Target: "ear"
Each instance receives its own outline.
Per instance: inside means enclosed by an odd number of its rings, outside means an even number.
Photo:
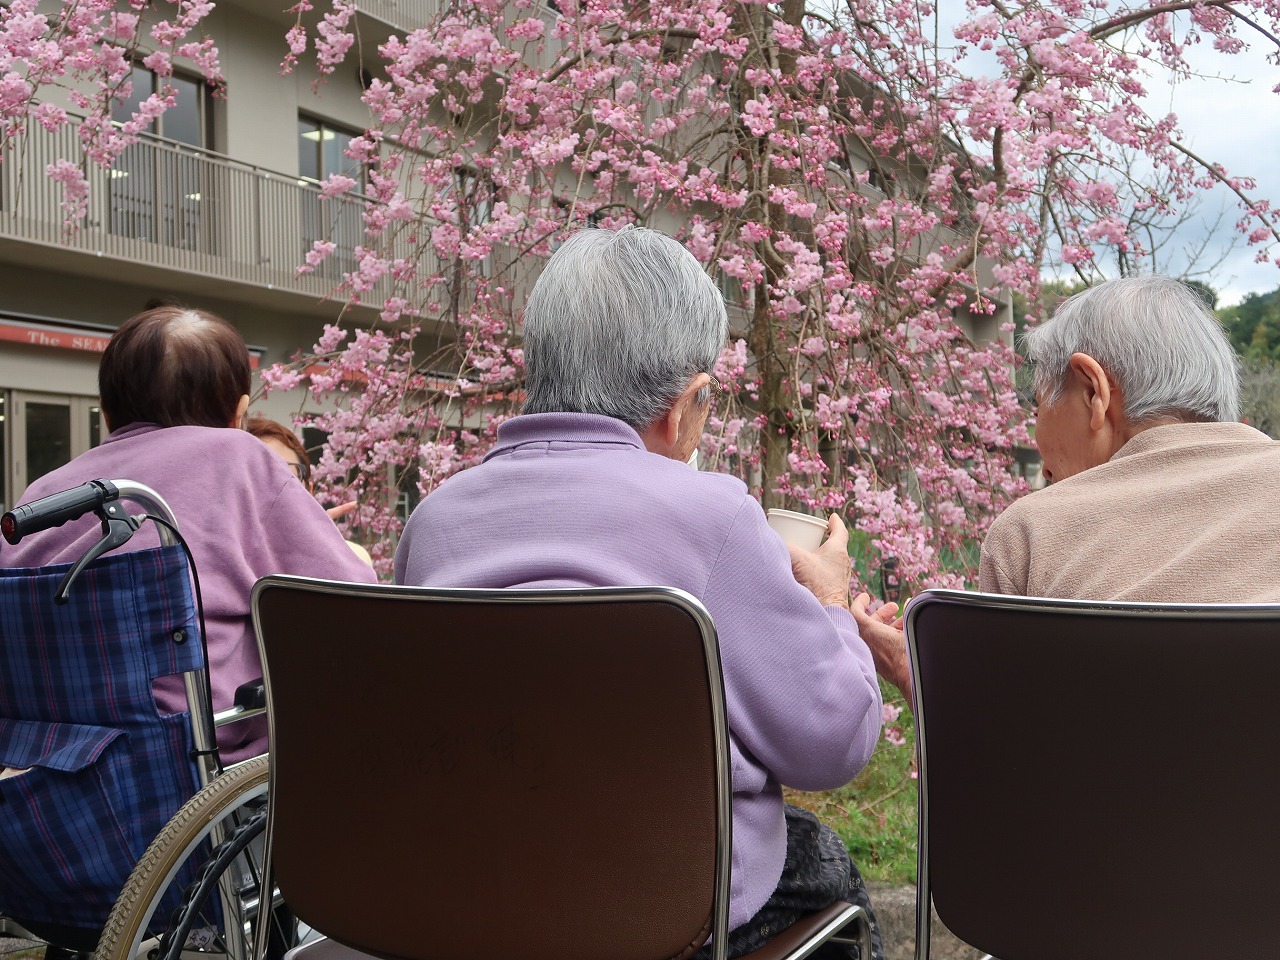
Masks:
[[[242,429],[245,427],[247,413],[250,401],[249,395],[242,395],[238,403],[234,417],[228,425],[229,428]]]
[[[665,413],[646,430],[641,435],[647,450],[671,457],[671,452],[679,443],[682,424],[687,420],[695,402],[697,392],[710,382],[709,376],[702,372],[693,378]]]
[[[1094,431],[1100,431],[1107,422],[1109,412],[1114,413],[1113,406],[1118,399],[1107,373],[1095,359],[1085,353],[1075,353],[1070,357],[1069,364],[1073,387],[1089,409],[1089,427]]]
[[[705,373],[698,373],[689,383],[675,402],[669,415],[674,421],[673,427],[674,431],[673,440],[679,437],[681,424],[690,418],[690,413],[696,408],[698,392],[709,385],[712,379]]]

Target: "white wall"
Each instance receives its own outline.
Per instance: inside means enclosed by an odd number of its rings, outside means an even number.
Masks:
[[[318,75],[305,57],[290,76],[281,76],[280,63],[287,50],[284,40],[285,27],[275,20],[260,17],[242,8],[223,5],[216,9],[209,22],[209,32],[219,49],[226,86],[226,100],[215,104],[217,138],[215,149],[235,159],[282,173],[298,173],[297,122],[299,111],[362,131],[368,124],[368,109],[359,101],[362,90],[354,57],[317,86]]]
[[[182,290],[180,283],[173,286],[145,286],[112,282],[56,271],[0,263],[0,311],[115,326],[144,309],[148,299],[173,296],[184,305],[210,310],[235,325],[249,344],[266,349],[261,359],[262,366],[289,360],[298,349],[309,349],[336,312],[335,304],[311,313],[299,313]],[[90,396],[96,395],[97,355],[62,349],[44,348],[0,341],[0,389],[25,389]],[[302,390],[286,394],[274,394],[262,404],[261,413],[283,420],[303,402]]]

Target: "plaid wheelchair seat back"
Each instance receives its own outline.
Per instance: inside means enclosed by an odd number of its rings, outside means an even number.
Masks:
[[[0,768],[9,768],[0,783],[0,915],[100,931],[131,870],[150,842],[198,786],[188,714],[159,716],[152,692],[152,679],[201,667],[203,658],[185,558],[178,545],[106,556],[80,572],[66,605],[54,604],[53,595],[69,565],[0,571]]]

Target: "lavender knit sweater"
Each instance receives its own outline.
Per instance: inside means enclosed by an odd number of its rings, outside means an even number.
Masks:
[[[423,586],[510,587],[661,585],[681,588],[699,599],[713,616],[720,642],[728,706],[733,787],[733,869],[730,929],[743,925],[767,901],[781,876],[786,842],[781,784],[811,791],[844,785],[866,764],[878,739],[882,704],[872,660],[850,614],[840,607],[824,607],[792,577],[787,551],[740,480],[702,472],[645,450],[637,433],[618,419],[582,414],[539,414],[518,417],[501,425],[497,444],[482,464],[452,477],[424,500],[408,522],[396,556],[396,582]]]

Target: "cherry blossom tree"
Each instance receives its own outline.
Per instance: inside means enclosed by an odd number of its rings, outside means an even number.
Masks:
[[[842,510],[857,532],[865,580],[891,555],[905,586],[963,582],[986,524],[1026,487],[1013,466],[1028,429],[1013,383],[1011,295],[1036,303],[1041,273],[1116,255],[1141,260],[1148,225],[1177,215],[1211,187],[1229,190],[1240,203],[1238,229],[1264,260],[1280,237],[1271,207],[1251,182],[1186,146],[1175,115],[1150,110],[1142,98],[1146,76],[1192,77],[1189,50],[1211,46],[1226,60],[1252,42],[1279,48],[1280,4],[1273,0],[1128,3],[1105,0],[970,0],[952,27],[921,0],[558,0],[483,0],[441,4],[434,24],[366,50],[359,42],[352,0],[301,4],[281,49],[284,70],[312,55],[322,74],[355,57],[375,75],[365,94],[371,122],[350,151],[367,169],[367,184],[336,175],[323,190],[335,202],[364,190],[366,238],[335,296],[382,308],[375,327],[331,326],[308,355],[263,376],[270,390],[306,386],[328,410],[308,419],[330,433],[319,477],[363,505],[355,518],[384,564],[394,546],[389,500],[410,485],[420,495],[484,455],[500,422],[518,410],[521,393],[520,302],[566,229],[640,223],[676,234],[724,287],[732,333],[714,373],[729,388],[707,423],[703,468],[739,473],[770,503]],[[188,38],[210,5],[170,0],[168,26],[155,36],[158,2],[116,14],[111,3],[65,0],[63,20],[39,25],[31,0],[18,0],[0,18],[0,117],[14,136],[28,123],[61,123],[39,95],[65,69],[100,78],[96,116],[120,85],[119,61],[136,49],[194,58],[216,76],[215,51]],[[90,162],[111,163],[112,144],[134,133],[97,124],[85,144]],[[315,270],[336,247],[320,240],[299,269]],[[80,186],[64,169],[70,207]]]
[[[172,0],[157,11],[149,0],[66,0],[49,12],[36,0],[14,0],[0,11],[0,137],[5,162],[21,162],[23,136],[31,123],[53,132],[72,122],[66,110],[57,104],[63,97],[84,115],[77,132],[83,155],[61,158],[44,171],[23,171],[24,175],[49,177],[63,185],[63,209],[68,230],[74,230],[87,211],[88,185],[83,168],[87,162],[110,168],[130,144],[177,100],[173,88],[167,85],[143,99],[131,119],[120,124],[112,123],[112,106],[130,94],[129,75],[135,58],[160,77],[172,77],[175,58],[194,66],[216,90],[222,85],[217,51],[212,40],[197,33],[214,5],[210,0]]]

